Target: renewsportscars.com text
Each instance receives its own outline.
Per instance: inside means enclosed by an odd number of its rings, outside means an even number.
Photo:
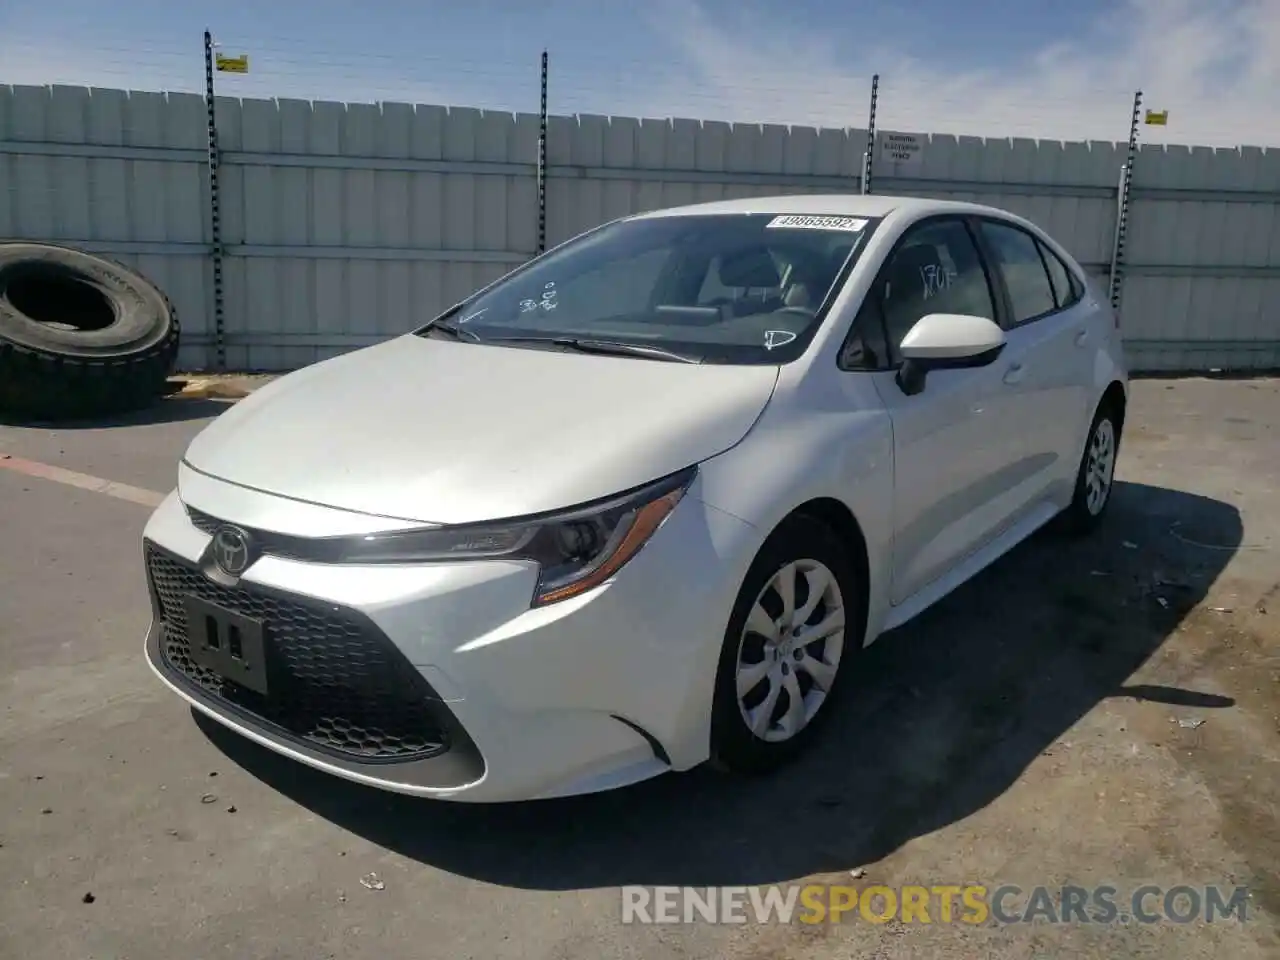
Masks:
[[[622,922],[629,924],[789,924],[795,922],[810,924],[850,922],[934,924],[1001,925],[1040,923],[1060,924],[1175,923],[1246,921],[1249,895],[1247,887],[1143,885],[1125,893],[1115,886],[1022,887],[1015,885],[908,885],[899,887],[810,884],[760,887],[655,887],[631,886],[622,888]]]

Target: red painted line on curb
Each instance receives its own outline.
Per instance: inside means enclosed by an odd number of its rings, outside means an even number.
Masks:
[[[0,455],[0,467],[14,472],[101,494],[145,506],[158,507],[167,494],[125,484],[47,464],[9,455]]]

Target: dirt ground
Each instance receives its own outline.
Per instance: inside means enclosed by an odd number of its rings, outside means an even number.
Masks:
[[[729,780],[701,770],[594,797],[493,808],[392,797],[308,772],[195,717],[152,678],[141,657],[147,610],[138,544],[148,496],[120,497],[120,490],[167,491],[184,444],[222,407],[212,400],[175,399],[123,423],[52,429],[0,427],[0,455],[131,485],[119,489],[0,468],[0,957],[89,958],[735,958],[739,960],[1126,958],[1257,960],[1280,957],[1280,381],[1189,380],[1136,382],[1109,524],[1087,542],[1042,533],[920,618],[865,650],[851,695],[817,750],[768,780]],[[1249,888],[1244,920],[1083,923],[871,923],[853,911],[840,923],[622,925],[621,885],[751,885],[810,881],[857,885],[1114,886],[1122,908],[1141,886]]]

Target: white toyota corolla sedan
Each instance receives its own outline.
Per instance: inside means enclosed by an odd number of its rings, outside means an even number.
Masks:
[[[1053,518],[1080,532],[1097,525],[1108,503],[1129,388],[1115,312],[1074,259],[1032,223],[985,205],[839,194],[738,200],[640,214],[599,226],[520,267],[412,333],[290,373],[228,410],[194,439],[180,464],[177,487],[147,523],[143,547],[154,616],[145,654],[159,678],[198,710],[268,748],[337,776],[401,793],[466,801],[507,801],[601,791],[709,761],[733,771],[767,771],[811,742],[858,663],[857,651],[959,586]]]

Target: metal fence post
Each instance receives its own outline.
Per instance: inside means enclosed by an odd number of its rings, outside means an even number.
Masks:
[[[217,136],[214,84],[214,68],[213,39],[210,31],[206,30],[204,36],[205,77],[208,135],[209,206],[211,219],[211,248],[213,279],[213,298],[215,353],[215,369],[222,371],[226,366],[224,302],[223,279],[223,252],[220,222],[220,199],[218,175],[220,161]]]
[[[1126,162],[1122,168],[1117,200],[1116,226],[1110,270],[1110,299],[1113,310],[1119,312],[1122,296],[1124,253],[1128,222],[1133,171],[1136,155],[1142,95],[1142,90],[1137,90],[1134,96],[1128,142]]]
[[[876,113],[878,98],[878,87],[879,77],[876,73],[872,78],[866,152],[865,150],[861,189],[862,194],[871,194],[871,189],[875,134]]]
[[[537,254],[543,253],[546,248],[546,191],[548,108],[548,52],[544,50],[541,56],[540,97],[540,122],[538,148],[537,175],[538,227],[537,244]]]

